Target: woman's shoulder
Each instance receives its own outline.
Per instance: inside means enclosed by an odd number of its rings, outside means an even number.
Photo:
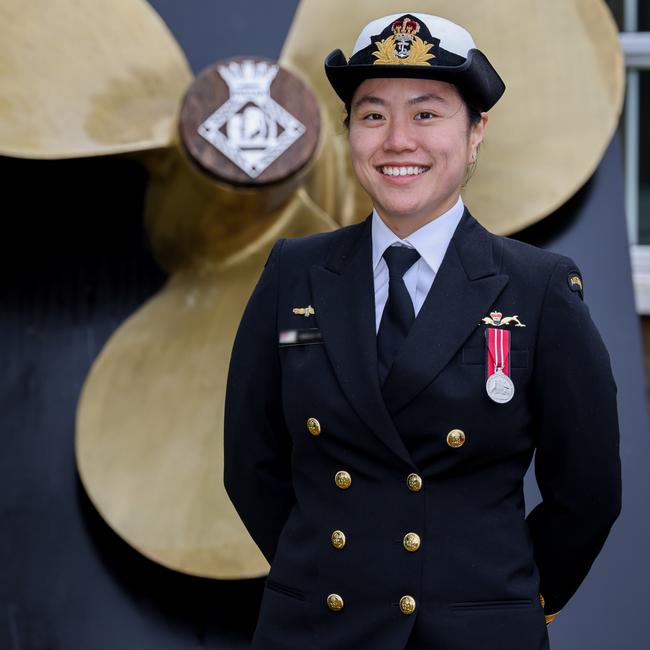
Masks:
[[[297,265],[306,264],[310,266],[314,264],[323,264],[337,251],[346,249],[355,244],[362,235],[367,224],[363,222],[338,228],[336,230],[297,237],[287,238],[281,241],[281,255],[284,261]]]
[[[529,269],[531,273],[549,276],[558,266],[564,266],[576,267],[575,262],[568,256],[549,250],[540,248],[526,242],[509,237],[497,235],[493,235],[499,242],[502,249],[502,266],[506,272],[510,269]]]
[[[467,211],[463,235],[470,235],[474,248],[473,254],[480,254],[476,247],[491,249],[491,255],[499,272],[511,275],[527,277],[532,281],[537,280],[542,282],[550,276],[558,264],[567,264],[575,267],[575,262],[568,257],[559,253],[544,249],[514,238],[492,233]]]
[[[576,262],[570,257],[563,254],[541,248],[513,238],[503,236],[493,235],[498,242],[502,252],[501,259],[501,272],[507,274],[512,278],[517,278],[524,285],[534,292],[538,290],[540,295],[552,294],[556,292],[562,295],[567,292],[577,294],[580,299],[584,299],[582,274]]]

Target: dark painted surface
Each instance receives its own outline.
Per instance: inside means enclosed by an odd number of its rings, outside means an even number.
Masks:
[[[3,216],[0,286],[0,411],[2,415],[2,454],[0,458],[0,650],[87,650],[244,647],[254,625],[261,587],[260,581],[222,583],[179,575],[146,560],[118,538],[95,512],[78,480],[74,460],[74,419],[79,392],[90,365],[117,326],[163,284],[164,275],[153,260],[141,225],[142,197],[147,176],[139,164],[118,158],[57,162],[16,161],[0,157],[0,176],[6,180],[3,192],[4,204],[17,207]]]
[[[275,0],[271,3],[260,0],[240,0],[233,2],[210,0],[186,0],[180,4],[177,0],[148,0],[166,22],[185,53],[195,74],[218,59],[238,55],[255,55],[277,59],[299,1],[295,0]]]
[[[221,583],[182,576],[153,564],[122,542],[97,515],[79,484],[74,465],[74,418],[79,392],[91,364],[112,332],[162,285],[165,277],[151,256],[141,222],[145,173],[137,163],[116,158],[61,162],[33,162],[0,159],[4,206],[2,217],[0,292],[0,400],[2,453],[0,461],[0,650],[128,650],[245,647],[256,619],[261,582]],[[625,500],[623,514],[583,588],[551,627],[553,650],[606,649],[647,650],[650,636],[644,617],[645,590],[650,574],[648,563],[647,467],[650,461],[638,325],[634,310],[623,210],[620,155],[615,144],[592,182],[553,217],[519,235],[526,240],[571,255],[584,271],[586,300],[610,350],[620,397]],[[230,5],[204,0],[152,2],[173,30],[196,72],[218,58],[241,54],[277,57],[297,3],[249,1]],[[529,484],[531,505],[535,492]]]
[[[650,647],[650,628],[647,624],[645,595],[650,574],[650,556],[647,551],[650,540],[650,519],[647,501],[650,490],[650,441],[645,396],[645,383],[639,321],[635,311],[624,209],[621,149],[618,140],[614,140],[594,176],[575,196],[553,215],[519,234],[520,239],[571,256],[583,273],[585,300],[608,348],[617,385],[623,474],[623,510],[603,550],[581,588],[550,628],[552,650],[573,650],[578,648],[644,650]],[[536,488],[528,475],[527,495],[532,506],[537,499]]]

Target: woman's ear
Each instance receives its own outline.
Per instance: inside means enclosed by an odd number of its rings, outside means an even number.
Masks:
[[[483,140],[485,129],[488,119],[488,114],[485,112],[481,112],[479,121],[471,124],[469,133],[468,144],[468,166],[474,165],[477,161],[479,148]]]
[[[479,146],[483,140],[484,136],[485,128],[489,118],[487,112],[481,112],[479,121],[471,126],[470,135],[471,157],[471,162],[475,162]]]

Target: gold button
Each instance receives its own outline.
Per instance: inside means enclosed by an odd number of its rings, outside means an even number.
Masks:
[[[399,603],[400,611],[406,615],[410,615],[415,612],[416,606],[416,601],[411,595],[405,595],[401,597]]]
[[[542,594],[540,593],[539,592],[539,597],[540,603],[542,608],[545,608],[545,600]]]
[[[340,471],[336,473],[335,478],[336,485],[341,489],[345,490],[349,488],[351,484],[352,480],[350,474],[346,471]]]
[[[422,480],[420,476],[415,473],[410,473],[407,478],[407,484],[409,489],[413,492],[419,492],[422,487]]]
[[[314,436],[318,436],[321,432],[321,427],[319,422],[316,418],[310,417],[307,421],[307,428],[310,434]]]
[[[454,448],[458,448],[462,446],[465,442],[466,438],[464,432],[459,429],[452,429],[447,435],[447,443],[450,447]]]
[[[406,550],[410,552],[415,552],[420,548],[421,540],[418,534],[413,532],[409,532],[404,536],[403,541],[403,545]]]
[[[339,530],[335,530],[331,535],[331,539],[332,545],[337,549],[341,549],[345,547],[346,541],[346,537],[344,533]]]
[[[339,611],[343,608],[344,604],[343,600],[341,596],[337,594],[330,594],[327,598],[327,605],[331,611]]]

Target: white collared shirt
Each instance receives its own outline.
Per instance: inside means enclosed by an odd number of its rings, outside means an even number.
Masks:
[[[460,196],[455,205],[448,211],[420,228],[403,240],[388,228],[374,209],[372,219],[372,258],[374,277],[376,331],[378,331],[382,316],[388,297],[389,271],[382,254],[389,246],[398,245],[416,249],[421,257],[404,275],[403,279],[414,306],[415,315],[417,316],[431,287],[455,230],[464,212],[464,205]]]

